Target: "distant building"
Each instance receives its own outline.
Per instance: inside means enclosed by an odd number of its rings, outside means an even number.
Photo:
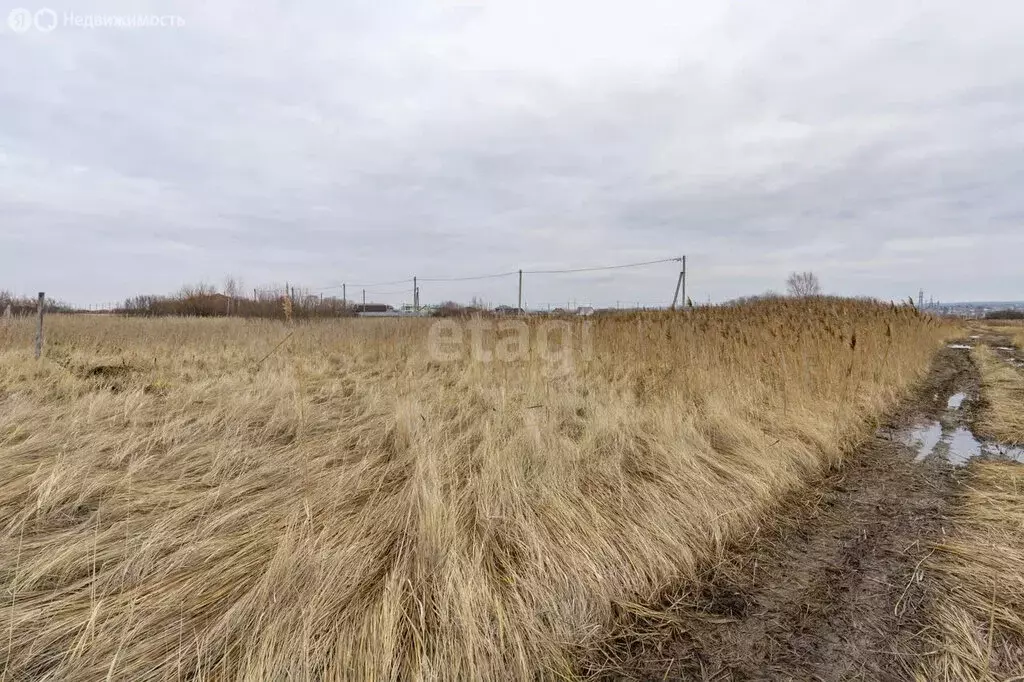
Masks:
[[[497,315],[521,315],[525,313],[522,309],[506,305],[501,305],[496,307],[493,312]]]
[[[364,311],[362,306],[357,304],[356,308],[357,316],[362,317],[424,317],[430,315],[430,311],[425,309],[417,311],[411,306],[403,306],[397,310],[391,306],[380,304],[367,304]]]
[[[355,304],[350,307],[357,313],[391,313],[396,312],[390,305],[370,303],[371,304]]]

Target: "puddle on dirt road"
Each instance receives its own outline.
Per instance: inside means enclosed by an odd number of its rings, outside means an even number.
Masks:
[[[982,446],[971,431],[964,427],[958,427],[949,440],[949,447],[946,456],[947,460],[952,464],[960,466],[966,465],[971,458],[976,457],[982,453]]]
[[[1008,459],[1024,463],[1024,447],[1004,446],[980,441],[969,428],[961,426],[952,431],[943,431],[943,425],[936,420],[925,425],[921,425],[908,432],[904,442],[918,451],[914,461],[918,463],[934,453],[943,457],[955,466],[964,466],[973,458],[981,455],[1001,459]]]
[[[966,349],[968,350],[972,348],[972,346],[965,344],[949,344],[947,347],[951,349]]]
[[[1003,346],[998,346],[997,345],[996,350],[1000,351],[1009,352],[1016,352],[1017,349],[1015,347]]]
[[[999,444],[991,444],[987,447],[1000,458],[1011,459],[1024,464],[1024,447],[1018,446],[1011,446]]]
[[[965,466],[973,457],[984,456],[1002,459],[1009,459],[1024,463],[1024,447],[1008,446],[980,441],[968,427],[952,423],[953,419],[948,419],[955,411],[960,409],[967,396],[966,392],[957,392],[947,399],[947,414],[943,417],[948,423],[936,420],[915,427],[905,434],[904,442],[918,451],[914,461],[919,462],[933,454],[943,457],[954,466]]]
[[[921,461],[931,453],[939,442],[942,435],[942,427],[938,420],[927,425],[920,425],[911,430],[908,434],[905,442],[909,445],[918,448],[918,453],[914,461]]]

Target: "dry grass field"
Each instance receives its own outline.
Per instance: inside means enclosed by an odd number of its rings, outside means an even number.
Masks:
[[[928,563],[928,574],[934,582],[935,606],[933,613],[932,655],[923,677],[929,680],[972,681],[1018,680],[1024,677],[1024,516],[1024,467],[1013,462],[976,461],[969,467],[967,484],[956,500],[952,535],[936,547],[936,552]]]
[[[982,392],[986,402],[986,408],[980,418],[978,425],[981,434],[998,441],[1012,444],[1017,443],[1024,444],[1024,372],[997,356],[988,346],[978,344],[973,350],[972,355],[981,375]]]
[[[820,299],[771,301],[737,307],[594,320],[586,332],[574,321],[571,350],[548,359],[534,347],[520,360],[437,359],[428,352],[428,319],[359,319],[286,327],[283,323],[218,319],[48,318],[46,356],[33,361],[29,319],[0,330],[0,662],[5,680],[194,679],[530,679],[574,676],[573,652],[598,639],[618,603],[644,601],[718,559],[727,543],[766,518],[781,497],[842,458],[872,431],[874,420],[921,378],[948,329],[908,307]],[[536,339],[543,322],[533,320],[530,339]]]
[[[1005,323],[999,330],[1007,333],[1018,348],[1024,350],[1024,321],[1015,321]]]
[[[964,486],[956,501],[952,536],[937,546],[929,568],[935,578],[934,645],[936,654],[928,669],[928,679],[986,681],[1024,678],[1024,467],[1020,463],[979,460],[970,464]],[[983,409],[976,423],[980,434],[1003,443],[1024,443],[1024,373],[979,342],[971,352],[980,373]],[[1001,325],[984,330],[1006,335],[1022,328],[1013,325]]]
[[[1009,332],[1013,342],[1019,349],[1024,350],[1024,322],[1018,322],[1007,330]]]
[[[1024,320],[986,320],[980,329],[996,334],[1004,335],[1019,349],[1024,350]]]

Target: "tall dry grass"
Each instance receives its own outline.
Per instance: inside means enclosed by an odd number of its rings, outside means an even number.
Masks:
[[[1011,444],[1024,444],[1024,372],[1007,362],[986,346],[979,344],[971,352],[981,376],[982,395],[986,403],[977,425],[979,432],[989,438]]]
[[[871,429],[873,419],[921,377],[947,328],[909,308],[823,299],[595,320],[587,344],[575,342],[570,370],[560,373],[535,352],[516,362],[436,361],[427,351],[427,320],[347,320],[288,328],[274,321],[54,317],[49,324],[47,358],[33,362],[28,323],[0,332],[0,659],[6,679],[529,679],[573,675],[572,652],[598,639],[619,601],[645,601],[671,583],[690,580],[735,537],[763,520],[779,497],[840,460]]]
[[[964,492],[957,497],[951,537],[936,547],[928,566],[935,579],[931,638],[935,654],[927,660],[925,671],[928,679],[980,682],[1024,678],[1024,466],[1015,462],[975,461],[968,468]],[[982,435],[1007,443],[1024,443],[1024,375],[984,345],[977,345],[971,353],[979,369],[984,405],[976,426]]]
[[[976,461],[969,466],[966,489],[958,498],[951,537],[938,546],[928,563],[934,586],[931,639],[933,652],[924,669],[926,679],[971,682],[983,682],[1024,678],[1024,516],[1024,467],[1014,462]]]

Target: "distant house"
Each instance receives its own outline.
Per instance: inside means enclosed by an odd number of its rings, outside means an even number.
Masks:
[[[423,317],[430,316],[431,311],[425,307],[421,307],[417,312],[412,306],[404,305],[397,309],[389,305],[379,304],[367,304],[364,310],[362,305],[357,305],[354,309],[359,317]]]
[[[576,313],[579,316],[592,316],[596,310],[591,306],[581,306],[577,308]]]
[[[391,305],[383,304],[370,303],[368,304],[352,304],[351,309],[358,313],[388,313],[395,312]]]
[[[501,305],[496,307],[493,312],[497,315],[520,315],[524,313],[522,309],[506,305]]]

